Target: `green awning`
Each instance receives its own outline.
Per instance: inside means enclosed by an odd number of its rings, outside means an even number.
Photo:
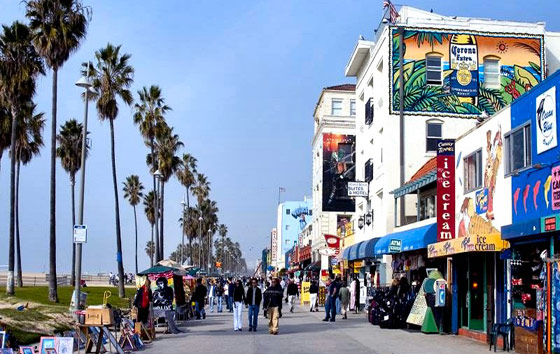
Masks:
[[[431,183],[436,182],[437,178],[437,170],[433,170],[420,178],[406,184],[390,192],[390,194],[394,194],[394,198],[398,198],[410,193],[414,192],[423,187]]]

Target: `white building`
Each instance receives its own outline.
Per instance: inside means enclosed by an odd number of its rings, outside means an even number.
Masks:
[[[355,117],[356,113],[355,84],[343,84],[324,88],[321,93],[315,108],[313,116],[314,120],[314,134],[312,142],[313,165],[312,184],[312,198],[313,202],[311,224],[307,227],[311,229],[304,233],[303,245],[312,245],[312,261],[320,260],[319,250],[326,247],[325,234],[337,235],[337,222],[343,219],[351,220],[354,210],[324,211],[326,209],[336,209],[336,205],[330,208],[325,208],[323,195],[325,191],[324,178],[324,140],[327,135],[348,136],[353,140],[355,135]],[[349,172],[354,173],[353,157],[352,152],[347,156],[352,162],[347,164]]]
[[[402,6],[395,24],[384,21],[375,32],[373,41],[359,40],[345,69],[346,77],[356,77],[356,180],[369,181],[369,198],[357,199],[355,218],[373,212],[373,223],[360,229],[356,228],[355,242],[383,236],[400,229],[395,225],[405,225],[417,221],[416,195],[408,195],[405,200],[405,218],[401,221],[399,208],[390,192],[398,188],[431,158],[435,156],[435,144],[439,138],[456,138],[473,127],[477,121],[495,113],[560,67],[560,36],[556,33],[546,32],[544,23],[527,23],[444,16],[409,7]],[[404,96],[403,105],[403,131],[404,175],[401,176],[400,143],[400,53],[402,49],[403,55]],[[390,281],[392,273],[388,272],[381,283]]]

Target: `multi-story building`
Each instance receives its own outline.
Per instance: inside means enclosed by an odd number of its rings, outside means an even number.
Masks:
[[[355,84],[343,84],[324,88],[321,93],[314,111],[314,135],[312,141],[313,166],[312,183],[313,214],[308,232],[304,233],[303,245],[311,245],[312,259],[315,263],[321,259],[320,250],[326,247],[324,235],[329,234],[336,235],[338,226],[350,220],[355,210],[355,204],[353,199],[347,197],[346,184],[348,180],[354,180],[355,138],[355,117],[356,113]],[[328,264],[325,260],[322,264]]]
[[[299,235],[311,221],[312,213],[312,201],[306,198],[302,201],[287,201],[279,204],[277,210],[277,226],[275,232],[273,230],[273,237],[276,236],[276,247],[272,246],[272,252],[277,251],[271,255],[274,260],[272,264],[278,270],[290,267],[286,263],[285,254],[296,245],[298,245]]]
[[[435,156],[438,140],[442,138],[455,138],[472,128],[479,122],[499,111],[539,83],[549,74],[557,70],[560,65],[560,38],[557,33],[546,32],[544,23],[528,23],[444,16],[409,7],[402,6],[395,24],[385,19],[375,32],[373,41],[359,40],[346,67],[346,76],[356,78],[356,180],[368,181],[369,197],[357,199],[355,220],[370,214],[373,223],[356,229],[355,243],[413,228],[418,219],[418,204],[425,203],[426,218],[435,216],[436,209],[429,199],[421,200],[419,193],[401,193],[402,197],[396,198],[390,192],[398,190],[429,160]],[[380,283],[385,284],[391,282],[391,271],[387,271]],[[391,258],[385,254],[382,264],[390,264]]]

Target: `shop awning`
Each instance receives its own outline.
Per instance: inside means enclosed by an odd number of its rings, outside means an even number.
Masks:
[[[350,246],[346,247],[343,251],[343,258],[344,260],[348,260],[350,250],[352,246]]]
[[[363,241],[359,244],[358,255],[358,259],[375,258],[375,246],[380,239],[381,238],[374,238],[364,241]]]
[[[358,259],[358,251],[359,243],[356,243],[350,247],[350,249],[348,257],[349,257],[348,260],[354,260]]]
[[[435,223],[424,226],[394,233],[386,235],[378,240],[374,247],[375,255],[391,254],[416,250],[426,248],[429,244],[437,241],[437,224]]]
[[[439,257],[468,252],[499,252],[510,247],[509,242],[502,239],[500,232],[490,234],[480,234],[456,238],[451,240],[434,243],[428,246],[428,257],[431,258]]]

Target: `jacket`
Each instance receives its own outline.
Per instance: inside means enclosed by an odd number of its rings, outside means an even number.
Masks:
[[[342,287],[339,292],[340,300],[342,303],[342,304],[346,305],[349,303],[350,297],[350,293],[348,288],[346,287]]]
[[[310,285],[310,289],[309,290],[310,294],[317,294],[319,292],[319,288],[317,284],[314,283]]]
[[[134,301],[134,306],[139,309],[142,308],[142,299],[145,286],[142,286],[137,290],[136,295]],[[153,299],[152,296],[152,290],[148,288],[148,298],[149,302],[150,304],[151,303]],[[149,306],[149,304],[148,303],[148,308]]]
[[[234,287],[233,294],[233,301],[236,302],[244,302],[245,298],[245,292],[243,286],[238,286],[240,287]]]
[[[297,284],[293,283],[290,283],[287,287],[287,295],[299,295],[299,292]]]
[[[264,308],[275,307],[279,307],[281,310],[282,306],[283,290],[281,286],[278,284],[279,285],[269,287],[265,292],[264,295]]]
[[[255,290],[255,305],[259,307],[262,300],[262,294],[261,289],[257,287],[253,288],[254,287],[249,287],[245,296],[245,301],[246,305],[252,305],[253,290],[254,292]]]
[[[193,301],[203,303],[205,298],[207,294],[207,287],[201,284],[199,285],[197,285],[194,292],[192,296],[192,299]]]

